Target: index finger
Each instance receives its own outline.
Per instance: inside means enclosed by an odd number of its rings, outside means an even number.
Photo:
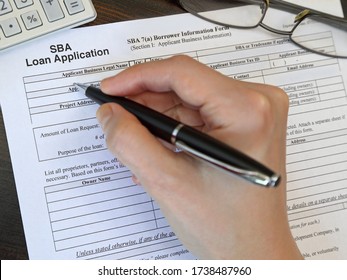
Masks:
[[[209,97],[213,94],[209,89],[215,86],[220,85],[221,79],[225,79],[226,77],[189,57],[181,55],[173,57],[168,59],[140,64],[127,69],[115,76],[104,79],[101,83],[101,89],[106,93],[112,95],[128,96],[135,95],[148,91],[157,92],[162,92],[173,91],[184,101],[193,106],[200,107],[204,105]]]

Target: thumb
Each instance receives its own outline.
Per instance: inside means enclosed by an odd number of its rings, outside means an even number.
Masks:
[[[97,118],[100,123],[105,134],[108,148],[117,158],[131,170],[138,180],[144,187],[149,186],[152,188],[156,185],[165,183],[162,180],[169,180],[170,172],[174,177],[177,170],[173,170],[177,164],[177,160],[183,160],[172,151],[164,147],[157,138],[150,133],[138,120],[136,117],[117,104],[113,103],[107,103],[98,108],[97,114]],[[153,196],[153,190],[148,190]]]

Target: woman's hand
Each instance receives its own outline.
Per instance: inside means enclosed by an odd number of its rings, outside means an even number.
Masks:
[[[288,226],[286,202],[286,192],[285,147],[288,106],[288,96],[281,90],[272,86],[238,81],[227,77],[188,57],[178,56],[165,60],[137,65],[101,82],[101,89],[107,94],[125,96],[163,113],[191,126],[195,127],[258,160],[282,176],[282,182],[279,187],[272,189],[260,187],[210,166],[183,153],[176,153],[156,138],[131,114],[117,104],[105,104],[98,110],[97,115],[106,136],[108,148],[132,171],[136,179],[156,201],[176,234],[187,248],[200,259],[282,259],[301,258]]]

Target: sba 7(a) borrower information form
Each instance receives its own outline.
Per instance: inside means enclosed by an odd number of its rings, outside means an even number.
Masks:
[[[16,48],[0,55],[1,70],[0,81],[1,101],[30,258],[39,259],[187,259],[195,258],[182,245],[166,221],[156,203],[143,189],[133,183],[130,171],[107,150],[103,133],[95,117],[97,105],[80,93],[73,83],[77,82],[98,85],[101,79],[116,74],[132,65],[165,58],[178,54],[185,54],[234,79],[276,85],[285,90],[290,98],[290,109],[287,135],[288,213],[292,233],[305,258],[311,259],[347,259],[347,98],[346,85],[347,61],[313,54],[293,45],[287,38],[259,29],[245,31],[218,26],[185,14],[181,15],[127,22],[72,30]],[[334,49],[333,40],[327,31],[322,33],[329,43],[328,48]]]

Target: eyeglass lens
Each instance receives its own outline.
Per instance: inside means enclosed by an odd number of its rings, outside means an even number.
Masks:
[[[313,16],[306,17],[295,29],[292,29],[296,26],[295,19],[295,14],[271,8],[271,2],[269,8],[266,12],[266,5],[264,1],[260,0],[189,0],[185,1],[180,1],[181,5],[188,11],[207,20],[223,25],[227,25],[235,27],[246,28],[256,27],[261,22],[266,25],[281,32],[294,32],[291,36],[292,41],[304,48],[317,52],[334,56],[347,57],[347,23],[341,21],[340,23],[328,18]]]
[[[307,49],[312,50],[316,52],[323,53],[330,55],[337,55],[343,57],[347,57],[347,24],[345,23],[340,26],[338,22],[326,18],[325,17],[323,21],[322,18],[317,16],[312,16],[304,19],[295,29],[292,34],[291,39],[299,45]]]
[[[245,1],[219,0],[215,1],[211,0],[194,0],[190,1],[181,1],[181,5],[188,11],[199,16],[211,21],[216,22],[222,24],[231,25],[237,27],[248,27],[248,28],[257,26],[262,18],[266,8],[263,1]]]

